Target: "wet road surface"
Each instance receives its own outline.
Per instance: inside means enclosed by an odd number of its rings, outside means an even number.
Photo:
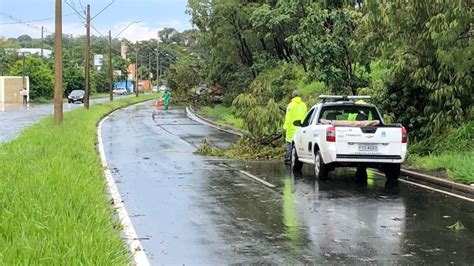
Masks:
[[[51,104],[31,104],[27,107],[25,107],[20,104],[0,104],[0,143],[10,141],[20,134],[20,132],[28,126],[33,124],[46,116],[53,114],[54,106]],[[63,103],[63,109],[65,112],[71,110],[83,107],[83,104],[75,103],[76,104]],[[108,101],[110,98],[103,98],[99,99],[91,99],[89,104],[95,104]],[[129,96],[114,96],[114,99],[118,99],[124,97],[131,97]]]
[[[367,186],[356,185],[352,180],[353,172],[348,170],[333,172],[329,181],[314,181],[309,167],[296,176],[279,162],[242,162],[200,156],[193,153],[203,138],[207,137],[223,146],[229,145],[235,137],[187,119],[184,110],[174,109],[167,113],[158,112],[153,116],[150,102],[117,111],[103,125],[102,132],[106,156],[132,221],[152,264],[201,264],[262,263],[290,264],[313,263],[345,264],[375,263],[446,264],[451,262],[465,264],[474,262],[474,204],[404,184],[396,188],[386,188],[384,178],[370,175]],[[244,170],[275,185],[277,188],[269,188],[238,171]],[[457,232],[446,227],[460,220],[466,228]]]

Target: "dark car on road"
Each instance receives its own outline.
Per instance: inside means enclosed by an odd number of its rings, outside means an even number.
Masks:
[[[73,90],[68,96],[68,103],[72,103],[79,102],[84,103],[84,99],[85,91],[83,90]]]

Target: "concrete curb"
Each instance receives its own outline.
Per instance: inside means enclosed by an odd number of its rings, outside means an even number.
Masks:
[[[113,111],[100,120],[97,129],[97,141],[98,139],[97,147],[104,170],[104,176],[106,177],[108,192],[113,201],[113,204],[116,209],[118,217],[123,228],[122,233],[123,231],[124,238],[132,255],[133,261],[132,265],[142,265],[146,266],[150,265],[149,261],[139,239],[120,195],[114,179],[108,165],[105,154],[102,138],[102,134],[101,129],[103,124],[109,117],[109,116],[123,108],[130,106],[128,105]],[[138,104],[143,102],[138,102]]]
[[[229,126],[220,124],[216,122],[201,116],[196,113],[193,108],[189,106],[190,107],[186,107],[186,111],[187,115],[189,118],[198,122],[212,127],[225,132],[236,135],[241,137],[248,134],[246,131]]]
[[[474,196],[474,187],[466,185],[453,182],[445,179],[432,176],[405,169],[401,169],[401,174],[409,177],[412,179],[444,187],[445,188],[453,190],[458,191]],[[237,135],[242,136],[246,134],[244,131],[236,129],[226,129],[227,127],[196,114],[192,107],[187,107],[186,110],[190,118],[199,122],[229,133]]]
[[[425,174],[419,173],[411,170],[403,169],[401,171],[401,175],[405,175],[413,179],[433,184],[441,186],[445,188],[458,191],[469,194],[469,195],[474,196],[474,187],[458,183],[441,178],[436,177]]]

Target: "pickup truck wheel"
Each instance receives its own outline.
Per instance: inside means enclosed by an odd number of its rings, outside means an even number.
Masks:
[[[398,179],[400,174],[400,164],[387,164],[384,166],[384,170],[387,182],[394,183],[398,183]]]
[[[303,164],[304,163],[300,162],[297,154],[296,148],[293,144],[291,159],[291,167],[293,171],[301,171]]]
[[[314,166],[316,179],[326,179],[328,176],[329,170],[327,166],[325,165],[322,157],[320,152],[319,150],[315,156],[315,161]]]

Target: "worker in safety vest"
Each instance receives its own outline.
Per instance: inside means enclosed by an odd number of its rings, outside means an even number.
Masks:
[[[284,125],[283,127],[286,132],[285,138],[286,146],[285,163],[291,163],[292,143],[293,137],[299,127],[295,126],[293,123],[297,120],[304,121],[307,111],[307,107],[306,105],[299,96],[299,91],[295,90],[292,94],[293,99],[291,101],[288,105],[286,112]]]
[[[168,90],[169,89],[165,89],[163,97],[164,103],[164,107],[165,111],[168,111],[170,99],[170,94]]]
[[[358,120],[357,118],[360,113],[356,112],[358,113],[351,113],[348,115],[348,119],[346,120],[350,121],[354,121]],[[367,103],[363,100],[359,100],[354,103],[356,104],[365,104]],[[369,118],[371,118],[367,120],[372,120],[371,115],[370,113]],[[368,119],[363,119],[366,120]]]

